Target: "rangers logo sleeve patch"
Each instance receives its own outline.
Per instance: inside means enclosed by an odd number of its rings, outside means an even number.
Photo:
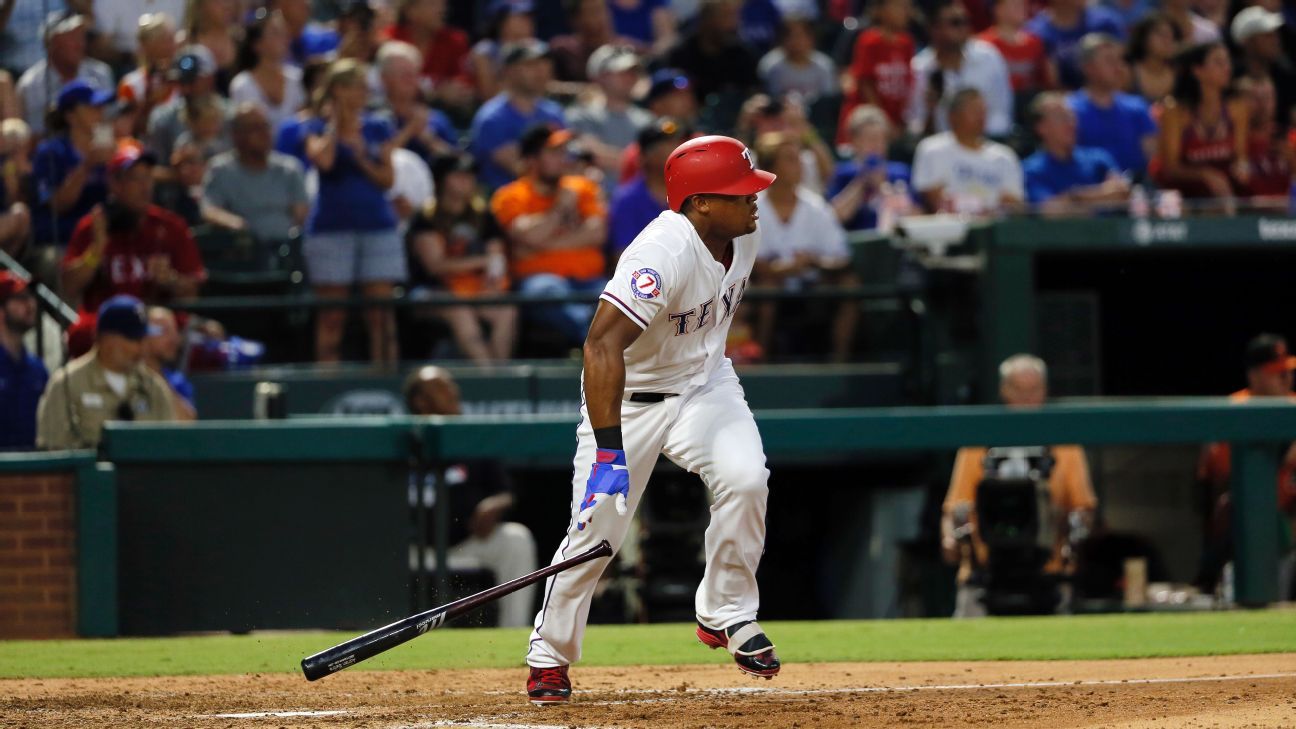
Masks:
[[[631,289],[635,297],[646,300],[654,299],[662,294],[662,280],[658,272],[650,268],[642,268],[630,273]]]

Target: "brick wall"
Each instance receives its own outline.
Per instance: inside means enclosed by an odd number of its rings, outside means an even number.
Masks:
[[[75,632],[75,565],[74,476],[66,473],[0,474],[0,638],[36,638],[72,636]]]

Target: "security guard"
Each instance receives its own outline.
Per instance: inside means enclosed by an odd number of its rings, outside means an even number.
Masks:
[[[168,421],[173,420],[173,406],[167,383],[142,362],[142,340],[150,333],[144,304],[134,296],[118,295],[106,300],[98,312],[95,345],[90,351],[54,373],[39,403],[37,417],[37,447],[47,449],[96,448],[100,441],[104,423],[111,420]]]

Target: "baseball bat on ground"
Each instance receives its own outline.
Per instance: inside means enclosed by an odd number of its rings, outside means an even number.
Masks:
[[[306,679],[313,681],[337,672],[415,638],[429,631],[443,626],[446,622],[499,598],[570,568],[597,558],[612,556],[612,548],[605,539],[592,548],[576,556],[540,569],[510,581],[444,605],[405,618],[362,635],[303,659],[301,665]]]

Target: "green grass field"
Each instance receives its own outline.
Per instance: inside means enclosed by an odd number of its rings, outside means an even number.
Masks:
[[[1296,652],[1296,610],[1255,612],[1119,615],[983,619],[978,621],[926,620],[781,622],[764,623],[785,662],[1095,659]],[[0,642],[0,678],[24,678],[187,675],[298,671],[299,659],[353,636],[346,632],[277,632],[239,636],[225,635],[171,638]],[[520,667],[528,631],[521,629],[450,629],[433,632],[365,663],[365,669],[450,669]],[[688,625],[661,624],[637,626],[592,626],[588,633],[583,664],[591,665],[666,665],[716,662],[717,658],[695,641]]]

